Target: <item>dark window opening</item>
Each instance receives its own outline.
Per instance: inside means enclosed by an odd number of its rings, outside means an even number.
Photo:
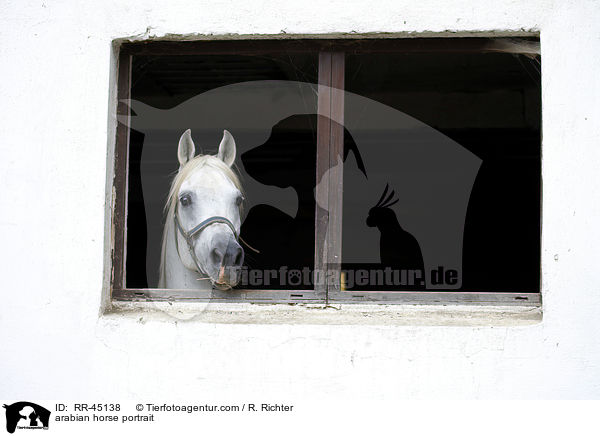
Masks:
[[[541,104],[539,59],[513,53],[423,54],[360,54],[346,56],[346,90],[382,103],[415,118],[441,133],[482,160],[471,191],[465,218],[461,269],[462,285],[448,290],[538,292],[540,279],[540,256]],[[377,231],[367,228],[368,211],[379,198],[366,196],[358,202],[353,191],[344,190],[344,216],[351,218],[344,221],[343,257],[345,269],[383,269],[387,266],[411,270],[423,268],[422,249],[407,229],[428,230],[418,227],[423,224],[411,218],[411,209],[420,207],[410,195],[410,191],[419,191],[420,200],[427,201],[428,191],[410,185],[413,179],[393,172],[407,170],[400,163],[389,166],[388,162],[408,157],[401,148],[420,141],[419,146],[425,147],[433,139],[418,132],[423,126],[407,127],[408,134],[396,137],[385,131],[370,132],[358,147],[372,147],[382,158],[369,160],[368,175],[378,181],[381,192],[389,182],[390,190],[395,189],[396,205],[373,212],[371,219],[377,220],[376,212],[390,214],[379,218],[386,223]],[[369,290],[426,288],[423,284],[385,285],[376,283],[359,288]],[[345,186],[353,186],[353,179],[362,175],[346,170]],[[446,267],[435,263],[431,268]],[[442,208],[437,213],[450,212]],[[365,256],[365,250],[370,248],[370,254]],[[427,165],[419,170],[429,171]],[[442,285],[435,290],[445,290]],[[364,258],[363,262],[351,261]],[[451,172],[452,168],[441,169]]]
[[[541,179],[541,84],[539,46],[537,38],[433,38],[405,40],[317,40],[130,43],[122,47],[119,71],[119,120],[115,172],[115,247],[113,253],[113,297],[120,299],[192,299],[184,293],[165,293],[158,289],[165,218],[164,209],[171,182],[179,167],[176,147],[184,130],[191,129],[197,153],[215,155],[225,128],[234,136],[237,150],[234,168],[244,190],[245,201],[240,216],[240,242],[245,252],[243,279],[230,291],[216,293],[210,298],[252,301],[402,301],[402,292],[529,294],[540,291]]]

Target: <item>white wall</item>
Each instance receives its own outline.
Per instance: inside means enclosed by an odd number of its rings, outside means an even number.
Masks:
[[[2,211],[0,221],[2,296],[0,315],[0,390],[5,398],[139,399],[165,392],[182,399],[199,393],[237,398],[245,394],[275,399],[326,396],[330,398],[598,398],[600,394],[600,320],[599,229],[600,161],[600,4],[592,1],[494,0],[473,1],[457,0],[332,1],[320,6],[319,13],[300,1],[105,1],[85,2],[4,0],[0,6],[0,177]],[[107,145],[114,125],[109,119],[109,92],[111,88],[111,42],[114,38],[161,36],[168,34],[301,34],[343,32],[459,32],[465,31],[541,31],[543,70],[543,321],[531,324],[464,326],[390,325],[315,325],[221,324],[141,314],[100,315],[104,273],[105,213]]]

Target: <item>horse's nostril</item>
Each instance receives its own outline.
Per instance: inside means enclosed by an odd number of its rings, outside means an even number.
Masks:
[[[223,255],[219,249],[216,248],[212,250],[211,255],[211,259],[215,265],[221,265],[223,257]]]
[[[240,247],[236,256],[235,258],[234,265],[235,266],[241,266],[243,262],[243,251]]]

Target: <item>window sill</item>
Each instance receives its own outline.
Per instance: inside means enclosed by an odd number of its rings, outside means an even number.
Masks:
[[[317,325],[370,325],[393,326],[521,326],[539,324],[542,319],[542,310],[540,305],[524,305],[520,306],[440,304],[434,305],[334,304],[326,306],[319,304],[286,304],[218,303],[123,302],[113,301],[111,308],[104,313],[103,317],[113,319],[131,319],[141,323],[150,322],[174,322],[183,321],[214,324]]]

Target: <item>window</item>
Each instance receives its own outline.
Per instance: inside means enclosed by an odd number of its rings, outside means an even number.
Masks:
[[[118,123],[115,159],[112,270],[112,298],[119,300],[196,300],[272,302],[451,302],[539,304],[541,208],[541,112],[539,40],[528,38],[462,38],[152,42],[128,43],[121,45],[118,70]],[[220,156],[220,175],[198,175],[205,164],[191,158],[206,154]],[[188,165],[187,178],[178,170]],[[175,189],[168,195],[175,177]]]

